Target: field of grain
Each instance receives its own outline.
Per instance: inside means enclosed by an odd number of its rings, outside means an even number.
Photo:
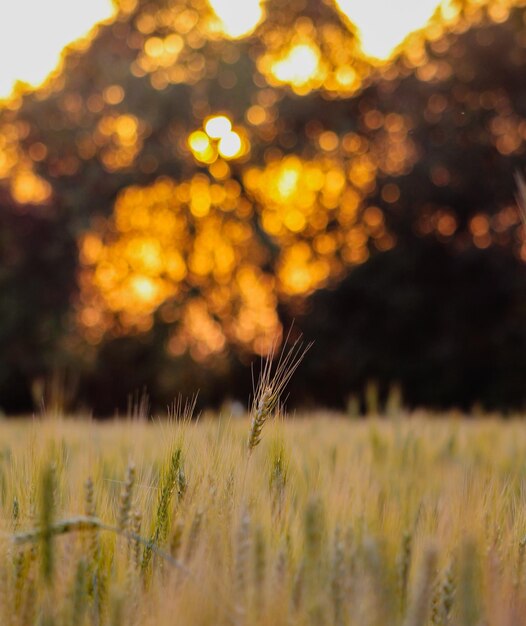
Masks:
[[[384,626],[514,624],[526,623],[524,556],[526,541],[526,425],[520,421],[413,418],[359,421],[319,414],[265,424],[261,442],[248,454],[249,421],[222,416],[189,423],[176,420],[95,422],[60,418],[0,423],[0,488],[2,521],[0,607],[0,623],[7,626],[54,625],[287,625]]]

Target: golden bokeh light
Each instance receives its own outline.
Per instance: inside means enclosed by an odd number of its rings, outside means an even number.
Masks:
[[[300,87],[307,83],[317,75],[320,69],[320,64],[321,54],[315,43],[295,43],[286,53],[284,58],[275,62],[273,66],[273,72],[275,76],[280,82],[289,83],[294,86]]]
[[[47,0],[43,3],[39,0],[20,0],[16,2],[2,3],[0,10],[0,56],[3,60],[0,69],[0,99],[8,97],[17,81],[21,81],[34,87],[39,85],[58,64],[62,50],[66,45],[87,34],[94,24],[111,17],[115,10],[111,0]]]
[[[424,27],[440,4],[440,0],[379,0],[335,0],[340,9],[358,29],[362,49],[364,53],[374,58],[381,59],[388,59],[394,50],[405,38],[410,32]]]
[[[234,131],[230,131],[222,136],[219,141],[218,146],[218,150],[221,156],[227,159],[231,159],[241,154],[243,147],[241,138],[239,134]]]
[[[21,205],[26,204],[41,204],[50,199],[52,191],[51,186],[47,181],[38,176],[28,167],[26,168],[19,168],[12,178],[10,190],[14,200]]]
[[[232,129],[232,123],[228,117],[224,115],[219,115],[215,116],[211,116],[205,121],[204,128],[205,131],[208,136],[213,139],[220,139],[224,136],[228,134]]]
[[[242,4],[237,0],[208,0],[219,21],[215,26],[216,29],[220,30],[230,37],[235,38],[245,36],[252,32],[263,17],[262,0],[243,0]]]
[[[21,147],[20,142],[27,134],[29,130],[28,125],[20,122],[11,123],[8,118],[12,115],[6,115],[4,123],[0,123],[0,185],[7,188],[13,200],[20,205],[45,205],[52,197],[52,187],[48,182],[34,172],[34,163],[44,159],[48,151],[42,143],[36,143],[31,145],[27,154]]]
[[[289,27],[282,34],[276,25],[270,50],[260,63],[266,74],[272,74],[278,82],[290,84],[303,91],[307,86],[351,93],[359,87],[367,73],[360,66],[364,56],[386,61],[409,33],[424,27],[438,9],[443,22],[453,21],[458,17],[459,7],[450,0],[334,0],[335,6],[357,30],[359,42],[348,41],[335,25],[326,27],[327,33],[320,32],[321,49],[314,40],[301,41],[309,18],[301,18],[292,31],[301,39],[291,44]],[[115,7],[111,0],[71,0],[50,0],[44,3],[37,0],[22,0],[0,9],[0,56],[9,60],[0,67],[0,99],[11,95],[15,82],[20,81],[34,87],[42,83],[59,62],[63,48],[88,33],[96,23],[112,17],[115,13]],[[208,28],[209,34],[220,33],[234,39],[251,34],[257,26],[264,23],[264,13],[262,0],[244,0],[241,11],[238,0],[207,0],[210,13],[198,29],[198,17],[190,24],[189,12],[181,4],[176,16],[170,16],[169,22],[173,32],[163,37],[155,35],[146,38],[143,49],[132,69],[135,75],[151,74],[152,85],[161,90],[171,83],[189,82],[193,75],[196,80],[201,76],[188,71],[184,63],[177,63],[185,45],[183,33],[187,35],[192,31],[192,45],[199,48],[199,29]],[[159,16],[144,14],[137,22],[138,30],[146,35],[167,26],[165,13],[159,11]],[[489,9],[491,18],[501,21],[516,0],[503,0]],[[489,0],[478,0],[465,5],[466,14],[477,10]],[[121,1],[121,9],[132,8],[137,4],[132,0]],[[334,48],[334,59],[327,58],[327,48]],[[119,99],[119,95],[115,92],[104,97]],[[332,38],[332,46],[326,45]]]
[[[263,35],[266,46],[264,51],[257,59],[257,68],[272,86],[289,85],[297,95],[307,95],[311,90],[322,89],[334,95],[347,97],[360,90],[371,74],[373,67],[360,51],[359,42],[345,24],[325,23],[318,26],[309,17],[301,16],[296,19],[292,27],[292,37],[290,27],[273,25],[269,32]]]
[[[179,183],[162,177],[149,187],[129,187],[118,196],[114,216],[82,239],[80,243],[81,277],[81,303],[79,320],[90,340],[97,343],[105,332],[143,331],[151,327],[154,313],[158,310],[164,320],[179,321],[167,345],[168,351],[175,355],[188,349],[198,361],[221,351],[229,341],[263,353],[269,349],[273,336],[280,332],[274,278],[259,268],[267,254],[258,242],[253,228],[248,219],[253,207],[242,194],[239,184],[231,179],[217,185],[205,174],[197,174],[189,180]]]
[[[137,117],[127,114],[120,115],[111,114],[102,117],[99,121],[94,139],[99,150],[102,163],[109,172],[117,171],[131,166],[142,149],[145,126]]]
[[[189,146],[193,152],[198,154],[206,152],[209,148],[211,144],[209,137],[205,132],[198,130],[190,134],[188,141]]]
[[[322,131],[311,139],[319,155],[310,159],[293,154],[269,161],[266,165],[240,164],[240,182],[231,177],[227,159],[238,153],[241,140],[226,113],[206,117],[203,129],[193,131],[186,141],[195,158],[202,163],[209,150],[214,154],[207,173],[199,173],[179,182],[164,177],[147,187],[132,186],[119,193],[113,217],[96,224],[80,243],[81,277],[81,302],[79,320],[91,341],[98,342],[106,332],[117,334],[150,329],[157,314],[175,325],[166,349],[174,356],[188,350],[199,361],[221,352],[228,343],[259,352],[269,349],[272,335],[281,332],[277,307],[279,299],[303,297],[341,277],[349,267],[367,261],[371,246],[383,252],[397,243],[386,227],[382,208],[367,203],[380,175],[405,173],[415,161],[416,154],[409,136],[411,125],[405,117],[393,114],[382,116],[373,108],[363,114],[378,135],[372,140],[351,132],[339,138],[333,131]],[[394,184],[385,187],[385,195],[394,203],[398,197]],[[276,245],[273,254],[260,238],[261,232]]]
[[[295,118],[294,104],[315,90],[314,104],[353,97],[377,80],[386,93],[407,74],[430,84],[450,78],[456,72],[450,57],[436,49],[479,20],[487,0],[401,0],[335,0],[333,15],[291,11],[290,23],[262,15],[273,6],[256,0],[240,3],[234,0],[166,0],[163,10],[122,0],[126,6],[138,8],[129,22],[118,20],[106,31],[123,47],[131,74],[111,76],[85,94],[58,78],[55,92],[58,115],[73,137],[71,151],[64,155],[35,128],[6,106],[0,118],[0,186],[9,193],[16,211],[52,211],[53,199],[60,200],[61,177],[79,177],[90,168],[117,183],[99,216],[79,239],[80,263],[78,321],[89,341],[96,344],[104,337],[149,330],[159,319],[170,326],[165,350],[174,357],[187,351],[198,361],[220,354],[231,344],[263,354],[280,331],[279,304],[302,302],[316,290],[335,284],[354,266],[365,262],[374,250],[385,252],[397,244],[386,215],[402,211],[407,198],[400,177],[410,173],[417,160],[419,122],[438,124],[455,99],[467,110],[493,111],[487,125],[488,141],[500,155],[519,157],[526,142],[526,120],[495,93],[433,93],[424,100],[421,113],[389,111],[385,100],[365,97],[349,105],[349,118],[342,124],[305,106],[306,115]],[[486,248],[509,227],[511,217],[504,209],[494,217],[480,212],[465,223],[448,207],[424,207],[414,225],[415,234],[449,240],[462,230],[477,248]],[[190,94],[184,116],[175,111],[168,122],[135,102],[134,87],[141,82],[153,103],[161,91]],[[429,184],[446,189],[455,177],[450,165],[436,161],[429,166]],[[110,16],[109,0],[93,0],[89,9],[103,12],[78,17],[87,28],[100,17]],[[508,7],[522,0],[500,0],[487,7],[488,18],[503,21]],[[409,32],[423,27],[432,18],[427,30],[413,33],[398,50],[400,57],[391,64],[393,52]],[[17,45],[35,51],[39,44],[18,33]],[[10,82],[5,63],[0,71],[0,90]],[[74,38],[78,32],[64,19],[61,26]],[[241,43],[226,41],[254,33],[254,39]],[[43,54],[36,65],[48,63],[46,71],[56,65]],[[4,58],[18,57],[13,46],[4,50]],[[241,56],[248,49],[247,77]],[[15,66],[9,69],[19,78],[25,78]],[[275,8],[283,18],[286,3]],[[59,36],[43,28],[48,39]],[[161,171],[178,178],[158,177]],[[168,131],[159,142],[159,129]]]
[[[227,115],[221,114],[210,116],[206,119],[203,126],[204,130],[197,130],[192,132],[188,137],[187,143],[195,159],[201,163],[212,164],[216,162],[219,156],[227,160],[237,159],[247,154],[250,148],[249,140],[244,130],[238,127],[234,128],[232,122]]]

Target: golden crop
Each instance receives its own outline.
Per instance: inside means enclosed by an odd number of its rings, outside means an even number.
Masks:
[[[0,489],[2,517],[0,623],[15,626],[42,624],[231,625],[433,625],[526,624],[524,565],[526,446],[522,421],[436,419],[420,417],[362,421],[320,414],[268,422],[260,444],[248,454],[249,421],[223,415],[194,422],[173,419],[148,422],[138,419],[101,423],[79,419],[49,418],[30,422],[6,421],[0,424]]]

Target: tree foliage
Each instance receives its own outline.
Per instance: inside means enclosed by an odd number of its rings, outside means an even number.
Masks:
[[[265,18],[251,35],[232,41],[214,27],[215,16],[204,0],[123,2],[114,23],[104,25],[65,55],[61,71],[37,91],[16,96],[0,110],[0,293],[0,399],[7,410],[30,408],[33,382],[59,368],[79,374],[78,398],[108,413],[132,390],[147,385],[157,402],[166,404],[177,391],[201,387],[203,401],[219,401],[222,395],[244,393],[250,380],[239,372],[256,355],[265,353],[291,318],[316,344],[304,384],[296,387],[296,397],[340,405],[371,378],[380,380],[384,389],[399,380],[411,404],[514,406],[522,404],[521,375],[526,364],[523,319],[524,236],[514,201],[513,171],[522,165],[526,127],[526,104],[522,77],[526,60],[525,10],[494,2],[453,4],[455,18],[438,15],[425,32],[412,34],[390,63],[376,64],[362,54],[353,26],[333,5],[315,0],[268,1]]]

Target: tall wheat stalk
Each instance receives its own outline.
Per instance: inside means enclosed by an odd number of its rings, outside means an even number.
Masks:
[[[289,349],[283,349],[280,354],[275,368],[273,364],[275,349],[273,348],[264,363],[256,386],[254,390],[254,397],[251,409],[251,423],[248,441],[248,451],[249,455],[260,442],[263,426],[279,407],[283,392],[307,352],[313,346],[312,342],[304,345],[300,336],[294,342]],[[290,330],[285,341],[286,343],[290,335]]]

